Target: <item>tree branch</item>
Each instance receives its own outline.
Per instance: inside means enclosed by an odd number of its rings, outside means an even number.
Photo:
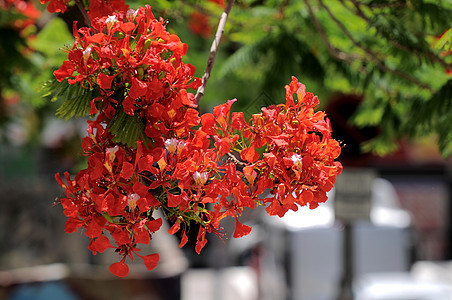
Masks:
[[[81,0],[75,0],[75,2],[76,4],[83,16],[86,24],[89,27],[91,27],[91,22],[86,10]]]
[[[243,168],[243,167],[247,166],[247,164],[239,160],[233,153],[229,152],[225,154],[228,156],[228,160],[232,161],[235,165]]]
[[[420,81],[416,78],[399,70],[387,67],[381,59],[377,57],[375,53],[368,48],[360,44],[345,27],[334,15],[328,7],[324,4],[322,0],[319,0],[320,5],[322,6],[341,31],[348,37],[352,44],[364,51],[380,70],[391,73],[397,76],[417,85],[423,88],[431,91],[431,87]]]
[[[234,0],[227,0],[224,10],[221,16],[215,36],[214,40],[212,43],[209,56],[207,61],[207,65],[204,73],[202,77],[202,85],[198,89],[196,95],[196,102],[199,106],[200,101],[204,94],[205,89],[207,82],[210,77],[213,67],[216,55],[224,30],[227,19],[230,12],[234,3]]]

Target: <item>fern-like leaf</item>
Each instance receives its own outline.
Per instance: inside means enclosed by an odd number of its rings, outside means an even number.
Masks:
[[[99,95],[96,90],[83,88],[80,84],[69,84],[67,80],[60,82],[54,79],[50,81],[45,82],[43,86],[43,97],[50,97],[51,102],[59,101],[63,101],[62,105],[56,110],[57,117],[66,119],[84,117],[89,115],[90,109],[90,101]]]
[[[110,121],[108,126],[108,130],[112,133],[114,142],[121,143],[131,147],[135,148],[138,140],[142,140],[147,144],[151,141],[144,133],[145,128],[145,124],[139,117],[135,116],[131,116],[127,114],[121,109],[116,112],[116,114]]]
[[[57,115],[61,118],[69,119],[75,117],[81,117],[88,116],[90,111],[90,101],[97,96],[94,90],[88,90],[84,88],[78,84],[70,85],[67,89],[65,102],[57,109]]]

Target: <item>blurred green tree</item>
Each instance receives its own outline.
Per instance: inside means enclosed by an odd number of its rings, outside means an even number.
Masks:
[[[364,99],[353,119],[357,126],[380,126],[381,134],[363,145],[363,150],[383,155],[397,149],[398,141],[404,137],[412,138],[432,134],[437,135],[439,149],[446,158],[452,154],[452,125],[449,121],[452,116],[452,80],[450,76],[452,71],[451,31],[452,1],[370,0],[366,1],[348,0],[333,1],[319,0],[289,1],[283,0],[239,1],[231,17],[228,37],[236,46],[236,51],[228,55],[221,68],[220,78],[233,74],[249,85],[256,85],[271,98],[279,98],[283,91],[278,88],[292,73],[301,78],[324,100],[335,93],[352,93],[361,95]]]
[[[452,2],[445,0],[343,0],[336,1],[319,0],[237,0],[229,17],[216,62],[201,105],[202,111],[227,99],[238,98],[236,109],[251,113],[259,106],[255,102],[278,103],[285,92],[281,88],[293,75],[298,76],[324,101],[336,93],[351,93],[359,95],[364,99],[353,119],[357,126],[380,126],[380,135],[363,145],[363,150],[383,155],[395,150],[400,139],[406,137],[413,138],[433,134],[437,136],[439,150],[446,158],[452,154],[452,105],[451,53],[452,37],[451,22]],[[152,0],[153,13],[169,19],[168,29],[175,31],[189,46],[187,61],[197,67],[197,76],[202,76],[211,40],[223,8],[214,1],[186,0]],[[24,64],[34,64],[41,74],[50,74],[61,62],[56,43],[67,43],[67,35],[41,34],[47,26],[61,26],[51,32],[61,32],[62,24],[44,14],[32,31],[38,36],[34,52],[27,55],[10,47],[14,44],[30,44],[30,35],[7,35],[18,40],[12,44],[2,37],[1,60],[9,63],[0,75],[0,85],[3,100],[13,89],[25,99],[40,99],[14,80],[19,68],[23,74],[33,69]],[[2,30],[10,30],[11,20],[18,19],[17,12],[4,10],[0,16]],[[43,80],[42,76],[19,76],[20,80],[33,87]],[[60,16],[66,21],[73,20],[74,9]],[[146,3],[141,0],[127,2],[133,9]],[[29,100],[35,106],[46,102]]]

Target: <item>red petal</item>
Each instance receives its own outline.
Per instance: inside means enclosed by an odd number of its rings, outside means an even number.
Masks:
[[[257,173],[258,172],[254,171],[254,166],[247,166],[243,168],[243,173],[250,184],[251,185],[255,184],[254,183],[254,181],[257,175]]]
[[[140,212],[147,212],[145,211],[149,210],[149,206],[148,203],[147,198],[139,198],[137,201],[137,205],[139,208]]]
[[[104,211],[107,209],[105,205],[106,193],[102,194],[92,193],[91,195],[91,199],[93,200],[97,207],[96,209],[99,211]]]
[[[278,215],[279,217],[283,217],[288,210],[289,209],[281,205],[279,201],[277,199],[273,199],[273,200],[270,205],[266,208],[266,212],[271,216]]]
[[[215,120],[213,115],[209,113],[206,113],[201,116],[202,130],[208,134],[214,134]]]
[[[209,145],[209,141],[207,133],[203,132],[205,131],[198,130],[197,132],[196,130],[195,136],[193,140],[193,145],[194,147],[203,148],[207,148]]]
[[[258,160],[259,159],[259,155],[254,148],[252,146],[248,148],[242,150],[240,154],[242,159],[252,163]]]
[[[93,219],[89,224],[85,233],[86,235],[87,236],[91,238],[99,237],[102,233],[103,229],[103,226],[99,224],[96,219]],[[101,218],[105,221],[105,220],[102,216]]]
[[[169,207],[176,207],[180,204],[181,200],[181,197],[178,195],[174,195],[170,193],[167,193],[168,201],[168,203],[167,203]]]
[[[243,112],[233,112],[232,114],[232,118],[231,125],[232,129],[241,130],[246,126],[246,122],[245,121]]]
[[[90,115],[93,115],[97,113],[98,111],[98,110],[95,103],[96,101],[101,100],[101,97],[97,97],[93,99],[90,102]]]
[[[147,226],[149,231],[151,232],[155,232],[159,230],[162,224],[162,220],[160,217],[159,219],[153,220],[146,223],[146,227]]]
[[[173,225],[168,231],[169,234],[172,235],[176,233],[180,228],[180,224],[178,220],[173,224]]]
[[[191,93],[187,93],[187,91],[185,89],[181,89],[178,95],[181,99],[182,104],[186,105],[190,107],[195,108],[197,107],[196,102],[196,100],[193,94]]]
[[[196,250],[197,254],[200,254],[201,250],[203,249],[207,242],[207,239],[204,237],[202,240],[198,240],[195,247],[195,252]]]
[[[128,231],[121,231],[120,229],[113,232],[112,231],[112,236],[118,245],[121,245],[130,244],[132,241],[129,235]]]
[[[188,242],[188,238],[185,232],[185,230],[182,235],[181,241],[179,245],[180,249],[181,248]]]
[[[63,188],[67,188],[66,184],[64,184],[64,182],[62,180],[61,175],[60,173],[56,173],[55,176],[55,178],[58,184]]]
[[[276,156],[272,153],[265,153],[263,154],[265,158],[265,159],[269,166],[273,168],[275,166],[276,162]]]
[[[133,30],[135,28],[135,24],[130,22],[126,22],[128,23],[124,23],[120,25],[120,29],[124,31],[124,32],[128,32]]]
[[[206,229],[202,227],[201,226],[198,232],[197,239],[195,250],[199,255],[204,246],[206,245],[207,241],[206,236],[205,238],[206,230]]]
[[[113,80],[116,75],[111,75],[111,76],[101,73],[100,72],[97,78],[97,83],[100,87],[102,89],[107,90],[111,89],[111,85]]]
[[[159,206],[160,204],[160,202],[150,193],[149,193],[146,198],[149,206]]]
[[[144,82],[134,77],[132,79],[132,85],[131,87],[128,95],[133,99],[136,99],[146,94],[147,90],[147,84]]]
[[[147,155],[142,157],[138,160],[138,169],[141,171],[148,171],[153,172],[155,171],[155,167],[151,166],[153,165],[153,158],[151,155]]]
[[[134,230],[134,234],[135,240],[136,243],[147,244],[149,244],[150,240],[150,236],[148,231],[142,228],[137,228],[139,229]]]
[[[129,115],[133,116],[136,107],[134,106],[135,102],[133,98],[129,96],[127,96],[123,101],[122,105],[123,103],[124,112]]]
[[[233,103],[237,101],[237,99],[232,99],[234,100],[229,100],[225,103],[217,106],[213,108],[213,113],[216,119],[217,119],[221,116],[225,119],[226,119],[230,112],[231,107]]]
[[[53,74],[54,74],[55,78],[60,82],[64,80],[65,78],[70,77],[71,77],[73,73],[75,70],[73,63],[69,61],[64,61],[63,63],[58,70],[55,70]]]
[[[129,267],[122,261],[110,265],[109,270],[111,273],[119,277],[125,277],[128,275],[129,271]]]
[[[67,233],[71,233],[77,230],[78,227],[82,226],[82,221],[79,220],[74,218],[68,218],[68,219],[65,224],[65,232]]]
[[[125,179],[129,179],[133,174],[135,170],[132,164],[128,162],[124,162],[122,168],[120,175],[121,177]]]
[[[86,37],[87,41],[88,44],[97,43],[101,43],[103,38],[105,37],[105,34],[103,33],[97,33],[91,36],[88,36]]]
[[[133,186],[133,191],[139,195],[141,197],[146,198],[149,188],[143,184],[137,181]]]
[[[304,190],[301,195],[302,195],[303,202],[306,204],[312,202],[313,198],[313,194],[312,192],[308,190]]]
[[[159,259],[159,254],[155,253],[156,254],[153,254],[141,257],[143,260],[145,265],[149,271],[150,271],[156,267],[158,263]]]
[[[234,238],[239,238],[249,234],[250,233],[252,228],[249,226],[243,224],[239,222],[237,218],[236,219],[236,227],[235,231],[233,235]]]
[[[100,253],[104,252],[105,250],[109,248],[113,248],[109,240],[106,236],[102,236],[98,238],[93,242],[93,244],[94,250]]]

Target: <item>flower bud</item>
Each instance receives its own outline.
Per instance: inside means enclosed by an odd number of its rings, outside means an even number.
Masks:
[[[82,56],[84,64],[85,65],[87,65],[88,60],[91,54],[92,49],[91,47],[87,47],[83,52],[83,56]]]

